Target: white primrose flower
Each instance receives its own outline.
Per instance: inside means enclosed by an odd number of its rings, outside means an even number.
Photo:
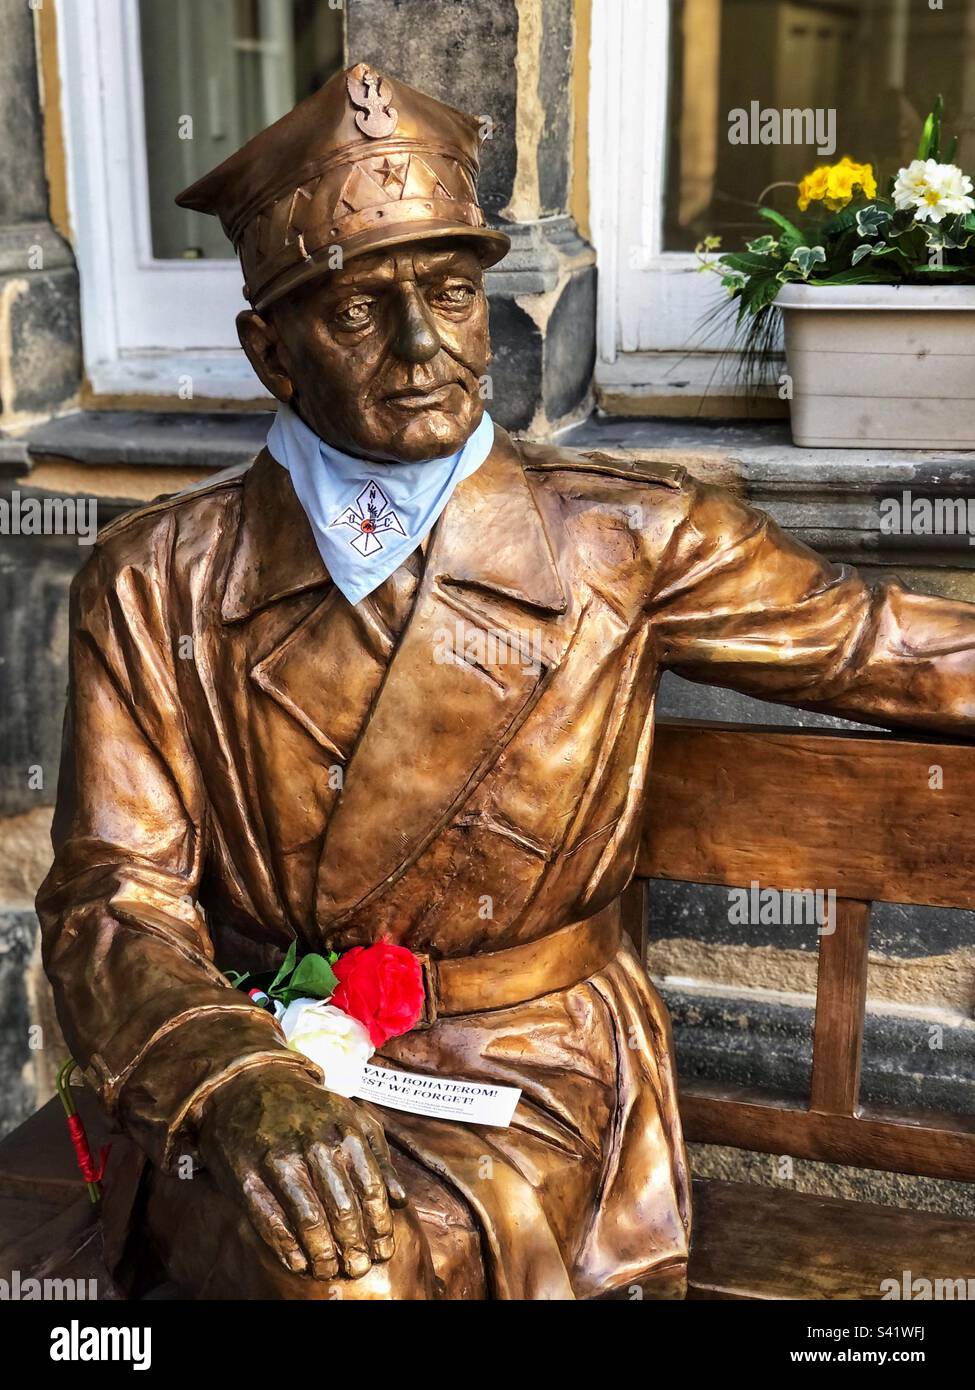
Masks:
[[[907,166],[901,168],[898,172],[893,191],[895,206],[900,210],[917,207],[923,198],[929,182],[928,171],[934,172],[938,167],[936,161],[915,159]]]
[[[938,223],[946,216],[970,213],[975,209],[975,199],[969,196],[973,187],[972,180],[955,165],[939,163],[932,159],[913,161],[907,166],[899,170],[894,189],[894,204],[899,210],[914,209],[916,221]]]
[[[321,999],[301,998],[289,1004],[279,1020],[289,1048],[305,1055],[322,1069],[325,1085],[328,1090],[347,1097],[353,1096],[360,1086],[365,1066],[375,1051],[367,1029],[357,1020]]]

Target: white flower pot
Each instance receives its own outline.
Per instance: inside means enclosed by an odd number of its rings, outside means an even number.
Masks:
[[[774,301],[783,314],[787,369],[792,379],[791,422],[794,444],[806,447],[975,449],[975,286],[830,286],[786,285]]]

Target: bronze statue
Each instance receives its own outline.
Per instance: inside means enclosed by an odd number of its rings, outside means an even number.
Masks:
[[[618,897],[632,873],[661,670],[868,722],[971,728],[975,630],[971,607],[864,581],[824,561],[741,501],[668,465],[647,462],[639,474],[553,448],[516,442],[498,428],[486,459],[454,487],[436,522],[380,585],[352,604],[332,580],[290,473],[265,450],[250,467],[127,515],[106,530],[73,588],[71,684],[52,870],[39,896],[46,960],[67,1039],[124,1136],[110,1163],[105,1232],[119,1259],[130,1214],[176,1283],[198,1297],[563,1299],[600,1297],[641,1285],[651,1297],[682,1296],[691,1214],[666,1012],[620,927]],[[251,307],[239,316],[240,339],[260,379],[313,435],[356,460],[405,468],[454,456],[482,424],[489,345],[483,272],[508,246],[476,205],[477,122],[361,65],[338,76],[183,195],[182,205],[219,214],[242,259]],[[322,1088],[320,1074],[222,971],[274,964],[296,937],[303,952],[398,941],[421,957],[427,985],[426,1018],[380,1052],[391,1067],[522,1088],[511,1127],[467,1125],[353,1101]],[[362,535],[400,522],[393,507],[362,517]]]

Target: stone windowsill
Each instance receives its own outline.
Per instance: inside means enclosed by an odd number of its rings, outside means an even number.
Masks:
[[[680,463],[697,476],[729,487],[764,509],[795,534],[832,557],[885,566],[972,568],[973,551],[966,536],[895,538],[880,533],[880,500],[909,490],[912,495],[971,499],[975,515],[975,452],[887,450],[798,449],[791,442],[787,422],[595,418],[561,436],[563,446],[606,453],[626,464],[646,455]],[[18,438],[0,438],[0,470],[10,482],[39,491],[98,495],[106,516],[250,459],[262,446],[271,416],[264,411],[226,413],[90,411],[71,414],[45,422]]]

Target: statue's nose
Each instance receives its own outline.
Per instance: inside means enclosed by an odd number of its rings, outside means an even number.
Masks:
[[[413,363],[427,362],[435,356],[442,346],[441,340],[418,291],[413,285],[403,286],[398,308],[399,320],[393,343],[393,350],[400,358]]]

